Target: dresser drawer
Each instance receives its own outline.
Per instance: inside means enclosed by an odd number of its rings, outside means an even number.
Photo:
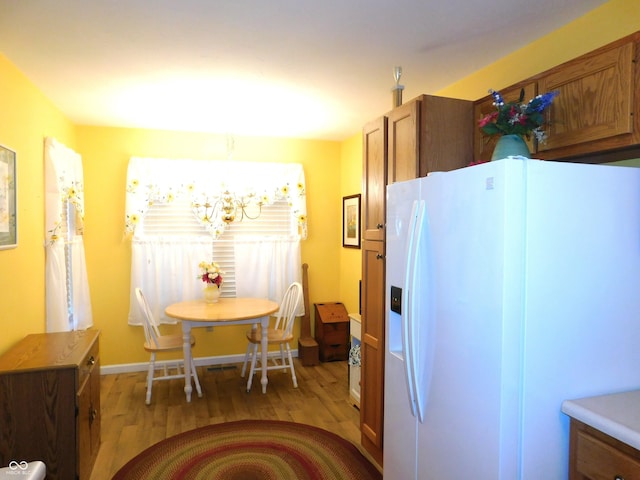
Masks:
[[[640,479],[640,462],[623,453],[612,446],[605,443],[583,431],[579,431],[577,434],[576,456],[577,460],[576,468],[577,472],[591,479],[614,479],[618,478],[626,480]]]
[[[78,367],[78,388],[81,388],[89,374],[91,373],[95,366],[98,362],[99,358],[99,342],[95,342],[85,357],[83,358]]]

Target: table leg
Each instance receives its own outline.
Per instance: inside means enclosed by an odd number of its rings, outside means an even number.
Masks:
[[[268,353],[268,338],[269,316],[266,316],[261,319],[261,329],[262,333],[261,340],[261,364],[262,374],[261,378],[262,392],[264,394],[266,393],[268,381],[267,374],[267,369],[268,365],[267,361]]]
[[[184,389],[187,402],[191,401],[192,388],[191,381],[191,358],[192,354],[191,349],[191,323],[188,321],[182,321],[183,341],[183,353],[184,367],[185,385]]]

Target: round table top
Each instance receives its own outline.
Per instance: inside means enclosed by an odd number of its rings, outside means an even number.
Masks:
[[[235,321],[263,317],[271,314],[277,311],[280,307],[277,303],[267,299],[261,298],[220,298],[217,303],[207,303],[203,300],[185,301],[172,304],[165,309],[165,314],[170,317],[182,320],[207,322],[212,321]]]

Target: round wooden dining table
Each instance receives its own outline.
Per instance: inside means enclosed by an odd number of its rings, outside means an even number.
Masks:
[[[220,298],[217,303],[207,303],[203,300],[184,301],[169,305],[165,310],[166,315],[181,321],[183,336],[183,348],[185,365],[189,365],[192,357],[190,337],[192,328],[201,327],[246,324],[251,324],[255,326],[260,323],[262,328],[261,349],[261,378],[262,392],[266,393],[268,381],[267,374],[267,356],[268,344],[267,331],[270,315],[279,309],[279,305],[271,300],[260,298],[243,297],[245,298]],[[189,368],[185,368],[185,391],[187,402],[191,401],[192,388],[191,383],[191,372]]]

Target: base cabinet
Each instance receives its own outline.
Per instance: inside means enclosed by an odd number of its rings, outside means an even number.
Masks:
[[[88,330],[84,331],[28,335],[0,358],[0,465],[7,465],[12,461],[43,461],[46,466],[48,480],[88,480],[100,446],[100,392],[98,331]]]
[[[640,478],[640,451],[581,422],[572,418],[570,434],[570,463],[569,480],[631,480]]]

